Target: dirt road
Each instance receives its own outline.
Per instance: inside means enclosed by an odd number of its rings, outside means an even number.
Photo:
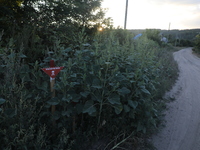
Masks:
[[[180,72],[179,77],[175,85],[169,93],[167,93],[167,96],[174,97],[175,99],[174,101],[169,103],[165,118],[166,120],[166,127],[161,130],[161,132],[154,136],[152,140],[155,146],[159,150],[200,150],[200,58],[199,58],[192,54],[192,48],[186,48],[174,53],[174,58],[177,62],[179,67]]]

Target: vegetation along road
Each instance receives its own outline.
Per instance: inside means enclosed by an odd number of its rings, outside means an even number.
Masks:
[[[166,127],[163,128],[160,133],[154,136],[152,140],[155,146],[158,150],[200,150],[200,59],[192,53],[192,48],[186,48],[174,53],[174,58],[177,62],[179,67],[179,77],[176,83],[172,89],[167,95],[176,99],[168,104],[165,118],[166,120]]]

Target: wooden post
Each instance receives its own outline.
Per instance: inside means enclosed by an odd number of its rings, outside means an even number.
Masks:
[[[50,90],[52,94],[51,97],[54,98],[55,96],[55,91],[54,87],[55,83],[55,78],[56,76],[60,71],[61,70],[65,67],[55,67],[54,60],[51,60],[50,63],[50,68],[42,68],[43,71],[50,76]],[[56,108],[56,106],[54,105],[51,106],[51,111],[52,115],[54,115]],[[53,125],[55,125],[55,121],[53,118]]]
[[[52,94],[52,98],[56,97],[55,96],[55,91],[54,87],[55,83],[55,78],[50,77],[50,90]],[[51,112],[53,116],[56,108],[56,107],[57,106],[53,105],[51,107]],[[50,67],[55,67],[55,65],[54,60],[50,60]],[[53,118],[53,125],[55,125],[55,121]]]
[[[56,97],[55,96],[55,91],[54,87],[55,83],[55,78],[51,78],[50,76],[50,86],[51,90],[50,88],[52,94],[52,98]],[[52,105],[51,109],[52,115],[55,111],[55,105]]]

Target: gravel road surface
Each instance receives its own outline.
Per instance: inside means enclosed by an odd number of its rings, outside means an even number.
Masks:
[[[192,53],[192,48],[186,48],[174,53],[174,58],[177,62],[179,67],[179,78],[170,92],[165,95],[176,98],[175,100],[167,105],[168,108],[165,114],[166,125],[157,135],[153,136],[152,140],[157,150],[200,150],[200,59]]]

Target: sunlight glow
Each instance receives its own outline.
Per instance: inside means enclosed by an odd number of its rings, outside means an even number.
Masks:
[[[163,2],[156,0],[129,0],[128,14],[127,23],[127,29],[142,29],[151,28],[168,29],[169,24],[171,21],[171,28],[174,29],[183,29],[200,28],[200,20],[199,22],[200,14],[200,1],[198,5],[193,4],[187,5],[180,2],[178,3],[180,4],[173,2]],[[106,12],[106,17],[110,17],[113,18],[114,26],[114,27],[118,27],[119,25],[122,29],[123,28],[124,22],[125,10],[125,6],[126,0],[115,0],[114,4],[113,1],[109,0],[104,0],[102,4],[103,9],[104,8],[108,8],[109,9],[107,13]]]
[[[98,31],[103,31],[103,29],[104,28],[100,27],[99,26]]]

